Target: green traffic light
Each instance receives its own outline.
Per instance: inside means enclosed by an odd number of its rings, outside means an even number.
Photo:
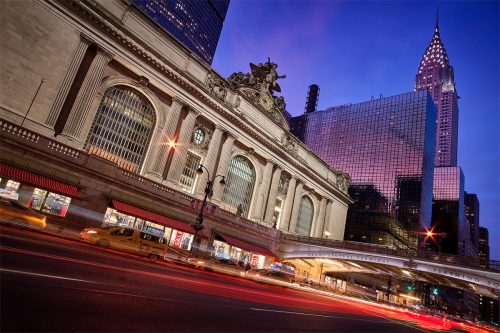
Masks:
[[[410,283],[407,287],[407,290],[411,291],[412,289],[413,291],[413,287]]]
[[[433,290],[433,294],[436,295],[438,295],[439,291],[438,288],[434,288]]]

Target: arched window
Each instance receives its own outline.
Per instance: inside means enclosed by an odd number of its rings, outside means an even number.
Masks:
[[[310,235],[312,223],[313,215],[314,208],[311,199],[306,196],[304,196],[301,201],[298,216],[298,220],[296,226],[295,232],[300,235],[306,236]]]
[[[139,173],[147,151],[156,122],[155,112],[150,102],[142,95],[135,90],[124,86],[113,86],[107,90],[100,104],[95,118],[86,141],[85,148],[90,154],[94,154],[109,160],[115,163],[121,167],[135,173]]]
[[[255,180],[255,172],[253,167],[249,160],[242,156],[236,156],[231,160],[226,181],[223,192],[222,201],[230,206],[232,210],[244,216],[247,216],[252,197]]]

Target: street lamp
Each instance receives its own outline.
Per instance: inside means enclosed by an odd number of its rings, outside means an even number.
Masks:
[[[440,257],[441,251],[441,240],[442,238],[446,238],[446,233],[444,232],[434,232],[435,226],[430,229],[425,228],[425,231],[426,229],[424,243],[430,238],[435,245],[437,243],[438,247],[438,257]],[[438,241],[436,242],[435,237],[439,237]]]
[[[191,225],[195,232],[193,240],[193,245],[191,246],[190,253],[192,253],[193,247],[195,243],[197,235],[199,231],[203,230],[204,226],[203,225],[203,212],[206,205],[207,198],[212,196],[213,191],[213,186],[214,182],[217,177],[221,177],[220,184],[225,186],[225,176],[217,175],[211,180],[209,171],[206,167],[201,164],[200,163],[196,171],[199,175],[203,174],[204,170],[207,172],[207,180],[206,185],[204,191],[204,198],[195,223]]]

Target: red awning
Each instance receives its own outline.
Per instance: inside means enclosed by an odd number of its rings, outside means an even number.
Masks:
[[[78,190],[75,186],[66,184],[22,169],[6,164],[0,163],[0,176],[8,177],[23,183],[38,187],[42,189],[75,198],[79,198],[80,194]]]
[[[224,235],[219,234],[219,236],[223,238],[227,243],[231,245],[242,249],[251,252],[257,253],[265,256],[276,257],[278,256],[270,250],[241,240],[228,236],[224,234]]]
[[[194,231],[190,225],[170,218],[141,208],[136,207],[120,201],[112,199],[112,203],[115,209],[123,213],[129,214],[142,219],[153,222],[175,229],[185,232],[189,233],[194,234]],[[202,232],[198,232],[198,236],[202,238],[209,238]]]

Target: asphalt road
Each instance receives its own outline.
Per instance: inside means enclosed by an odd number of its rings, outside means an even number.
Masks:
[[[299,290],[264,284],[237,277],[231,277],[167,263],[159,263],[36,232],[0,226],[0,251],[1,331],[54,331],[187,332],[428,332],[436,330],[455,331],[463,327],[438,318],[421,316],[348,300],[329,297]]]

